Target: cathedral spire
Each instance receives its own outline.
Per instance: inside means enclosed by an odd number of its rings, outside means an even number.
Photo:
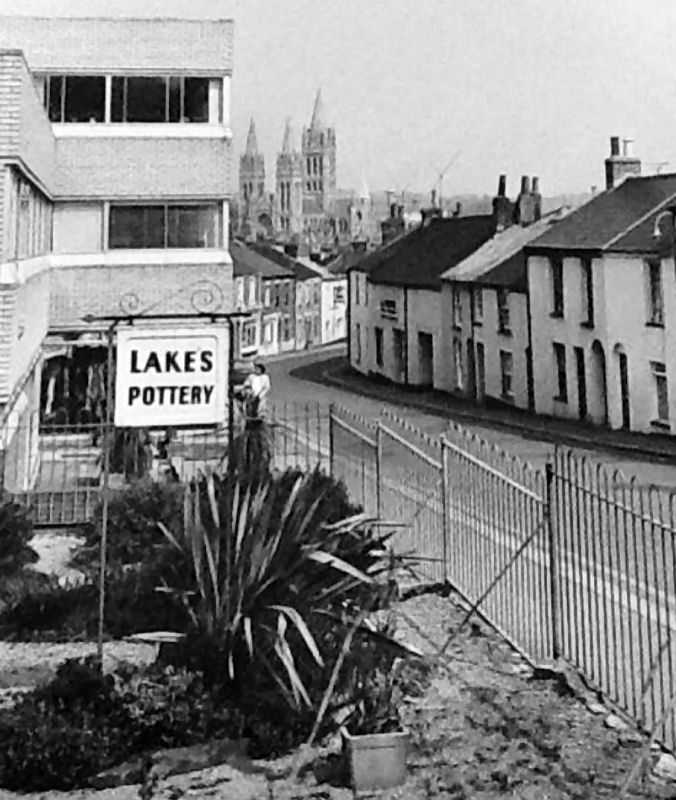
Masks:
[[[321,89],[318,89],[315,100],[310,126],[310,130],[317,131],[322,129],[325,127],[324,116],[324,107],[321,93]]]
[[[245,155],[254,155],[258,154],[258,149],[255,124],[253,117],[251,117],[246,143],[245,150]]]
[[[370,201],[370,194],[368,186],[363,172],[362,170],[361,177],[361,183],[358,196],[360,200]]]
[[[285,122],[285,126],[282,147],[281,152],[284,154],[289,154],[291,151],[291,121],[289,116]]]

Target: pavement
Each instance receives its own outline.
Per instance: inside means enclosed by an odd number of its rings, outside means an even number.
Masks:
[[[531,440],[575,448],[618,454],[630,459],[676,463],[676,438],[657,434],[652,435],[602,429],[579,422],[530,414],[519,409],[478,407],[465,400],[437,391],[418,391],[371,379],[358,373],[347,364],[344,354],[340,353],[332,357],[304,364],[290,372],[293,377],[307,381],[312,381],[375,400],[407,408],[467,425],[476,425],[503,431]]]

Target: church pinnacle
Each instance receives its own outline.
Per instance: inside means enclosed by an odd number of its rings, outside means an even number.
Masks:
[[[258,151],[255,123],[253,117],[251,117],[246,141],[245,154],[248,155],[256,155]]]
[[[310,126],[310,130],[317,131],[323,129],[325,125],[324,118],[324,107],[320,88],[317,92],[314,105]]]
[[[289,154],[291,151],[291,121],[289,116],[285,122],[285,126],[282,147],[281,152],[284,154]]]

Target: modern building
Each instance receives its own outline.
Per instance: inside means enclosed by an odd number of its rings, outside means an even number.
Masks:
[[[444,373],[444,347],[440,331],[442,274],[462,261],[487,241],[495,232],[496,224],[493,215],[459,217],[447,219],[431,215],[424,218],[421,226],[407,234],[391,240],[389,244],[369,254],[349,270],[350,337],[348,349],[351,364],[359,371],[384,377],[394,382],[422,388],[437,386]]]
[[[81,423],[100,417],[103,381],[105,322],[84,322],[85,316],[155,313],[229,312],[232,308],[232,264],[228,253],[229,203],[231,187],[230,81],[232,70],[233,24],[227,20],[22,18],[4,16],[0,30],[1,63],[0,86],[0,162],[3,167],[1,228],[4,276],[15,276],[18,286],[50,284],[48,317],[39,311],[43,289],[32,293],[30,326],[21,322],[17,311],[16,328],[23,327],[24,353],[6,379],[6,396],[17,388],[41,345],[45,361],[42,377],[42,417],[53,422]]]
[[[643,432],[672,433],[676,419],[676,275],[674,267],[674,221],[669,210],[676,205],[676,173],[640,177],[640,161],[634,157],[627,141],[621,156],[618,137],[612,137],[610,157],[606,160],[607,188],[526,247],[533,351],[535,411],[543,414],[587,421],[597,425]]]

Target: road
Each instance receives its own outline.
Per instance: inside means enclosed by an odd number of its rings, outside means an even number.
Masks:
[[[326,407],[333,401],[362,416],[375,419],[383,407],[387,408],[393,413],[404,417],[422,431],[432,436],[439,436],[447,428],[448,420],[416,409],[383,402],[352,393],[336,387],[323,385],[292,376],[289,372],[303,364],[328,358],[326,352],[304,354],[270,363],[268,367],[273,389],[272,403],[320,404]],[[634,476],[643,484],[651,484],[667,490],[676,489],[676,465],[653,463],[644,457],[635,458],[598,450],[576,447],[573,452],[586,457],[593,465],[604,465],[609,471],[620,470],[628,479]],[[551,443],[538,441],[513,433],[475,424],[468,424],[459,420],[466,429],[536,468],[543,469],[546,462],[552,458],[554,448]],[[330,355],[340,354],[339,350]],[[449,420],[453,417],[450,409]]]

